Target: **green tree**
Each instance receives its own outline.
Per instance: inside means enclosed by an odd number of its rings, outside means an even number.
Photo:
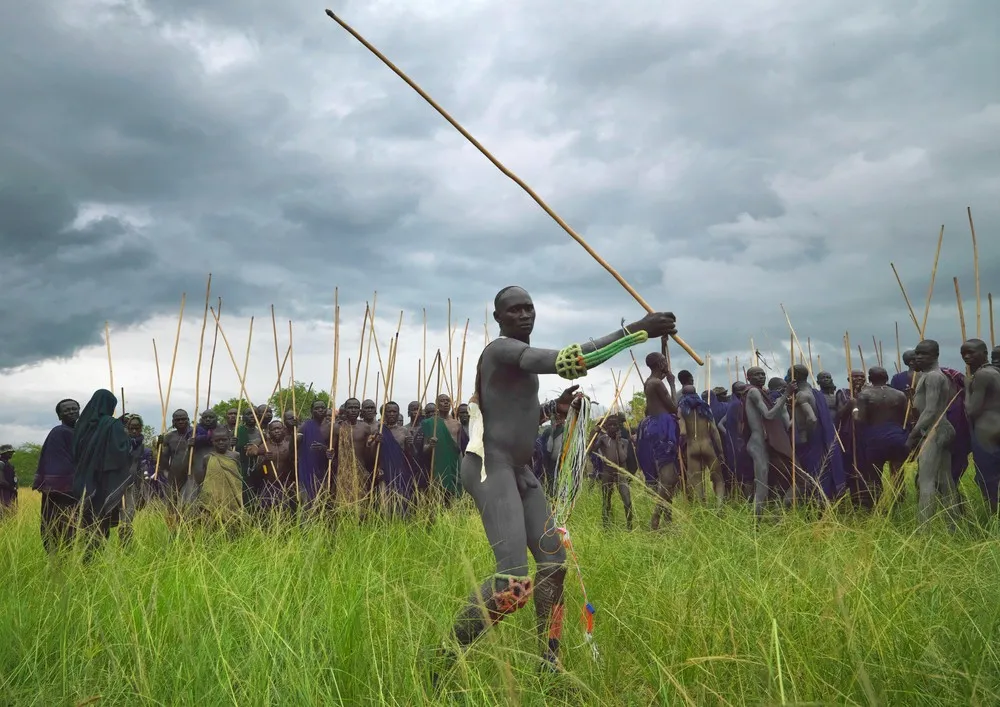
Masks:
[[[15,468],[18,478],[18,484],[22,487],[29,487],[37,469],[41,450],[41,445],[32,443],[25,443],[16,448],[15,452],[11,460]]]
[[[330,406],[329,394],[323,390],[317,390],[313,383],[307,384],[301,381],[294,381],[294,394],[296,414],[301,420],[308,416],[313,403],[319,400]],[[281,388],[267,401],[277,415],[281,409],[292,409],[292,388]]]
[[[224,420],[229,409],[239,409],[246,410],[250,404],[244,399],[241,409],[239,396],[226,400],[221,401],[212,406],[212,410],[216,413],[220,420]]]

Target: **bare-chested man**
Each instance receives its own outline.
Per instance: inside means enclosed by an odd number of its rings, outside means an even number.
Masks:
[[[749,386],[744,403],[748,434],[746,449],[753,461],[754,471],[754,498],[755,516],[758,522],[762,519],[764,510],[770,491],[769,481],[772,463],[771,457],[772,447],[779,444],[784,446],[784,441],[778,434],[780,428],[772,427],[771,444],[768,443],[769,436],[765,426],[767,422],[778,420],[786,431],[791,427],[786,407],[789,393],[789,386],[784,390],[772,407],[766,392],[763,388],[767,376],[763,368],[755,366],[746,371],[747,381]]]
[[[906,445],[907,434],[903,427],[909,401],[906,394],[889,385],[888,373],[884,368],[876,366],[869,370],[869,386],[862,389],[858,395],[855,419],[859,443],[865,450],[865,464],[861,471],[861,487],[856,502],[867,511],[873,509],[881,496],[883,469],[886,463],[890,463],[890,479],[895,493],[899,494],[902,490],[902,469],[909,452]]]
[[[721,508],[725,497],[725,484],[720,461],[723,449],[722,441],[710,404],[698,396],[694,386],[683,386],[678,401],[680,438],[686,450],[687,476],[691,497],[697,501],[705,501],[704,479],[707,472],[713,487],[717,506]]]
[[[856,433],[856,422],[853,415],[856,404],[856,399],[866,384],[867,378],[865,372],[857,369],[851,371],[850,388],[838,390],[836,394],[837,406],[835,417],[839,437],[844,446],[844,467],[848,485],[852,498],[860,498],[862,483],[861,470],[866,467],[864,446],[859,443]]]
[[[431,478],[435,485],[443,491],[443,499],[446,506],[451,504],[463,491],[459,471],[465,439],[463,440],[464,430],[460,422],[451,415],[451,398],[445,393],[441,393],[436,400],[436,412],[422,422],[421,428],[423,435],[423,452],[428,459]]]
[[[932,518],[937,497],[941,499],[948,517],[949,529],[954,530],[959,512],[955,483],[951,473],[951,448],[955,438],[955,429],[946,416],[947,409],[957,392],[949,378],[942,373],[939,366],[939,344],[933,340],[923,340],[915,348],[915,368],[920,374],[914,395],[913,404],[919,416],[913,430],[907,440],[908,451],[919,447],[918,460],[918,523],[924,525]]]
[[[374,425],[376,418],[376,402],[370,399],[365,399],[361,404],[361,411],[359,416],[362,421],[370,425]]]
[[[401,425],[399,405],[391,401],[385,404],[382,412],[384,423],[381,433],[376,433],[376,442],[380,447],[378,451],[378,473],[386,502],[389,517],[406,516],[410,512],[416,489],[417,471],[413,446],[414,431],[412,427]]]
[[[976,480],[988,504],[992,517],[997,516],[1000,493],[1000,370],[986,363],[987,347],[984,341],[972,339],[962,343],[961,354],[971,373],[966,379],[965,407],[972,429],[971,438],[974,464],[976,468]]]
[[[636,471],[636,462],[632,446],[628,438],[621,434],[623,419],[620,415],[614,414],[607,417],[603,426],[603,431],[599,433],[593,449],[602,459],[601,479],[602,493],[602,521],[605,529],[610,528],[612,497],[616,485],[623,503],[627,529],[631,531],[633,527],[633,512],[629,481],[630,475]]]
[[[184,505],[184,499],[181,493],[188,479],[190,455],[193,451],[192,445],[193,431],[187,411],[178,408],[172,415],[172,429],[159,438],[160,444],[158,475],[166,472],[168,501],[174,505],[179,511]]]
[[[367,499],[371,481],[372,465],[374,461],[375,435],[377,429],[360,419],[361,403],[355,398],[349,398],[344,404],[346,420],[334,422],[334,448],[331,453],[335,463],[336,495],[337,506],[360,510],[360,504]],[[325,439],[329,439],[329,428],[324,427],[320,435]]]
[[[822,394],[826,402],[831,415],[836,416],[838,409],[838,404],[837,387],[832,375],[826,371],[821,371],[816,376],[817,383]]]
[[[656,505],[651,520],[651,529],[658,530],[662,515],[668,524],[672,518],[671,507],[672,499],[679,481],[678,463],[679,441],[679,427],[676,416],[677,412],[674,391],[673,375],[669,370],[666,357],[657,351],[647,355],[645,362],[651,372],[644,385],[646,403],[646,415],[639,425],[637,433],[637,453],[639,464],[648,483],[655,482],[657,491]],[[664,380],[669,380],[671,390],[667,390]]]

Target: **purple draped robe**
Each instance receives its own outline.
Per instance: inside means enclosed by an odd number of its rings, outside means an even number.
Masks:
[[[72,453],[73,428],[61,423],[50,431],[41,449],[37,470],[32,484],[32,488],[44,493],[49,492],[72,494],[75,471]]]
[[[325,450],[329,442],[329,438],[324,438],[321,432],[321,424],[311,417],[299,426],[299,432],[302,436],[299,446],[298,468],[297,472],[300,488],[305,497],[306,501],[312,501],[326,476],[327,460],[325,451],[318,451],[312,449],[312,444],[317,443],[322,444]]]
[[[394,511],[398,509],[405,511],[412,499],[416,489],[417,475],[411,452],[401,446],[389,429],[383,431],[381,438],[381,447],[379,453],[379,466],[383,474],[383,480]]]
[[[813,394],[817,416],[817,424],[806,443],[797,442],[796,449],[797,463],[816,483],[826,496],[831,500],[845,488],[845,477],[841,449],[836,439],[834,424],[824,394],[818,389],[810,388]]]
[[[671,414],[666,412],[655,416],[647,416],[639,423],[637,433],[637,461],[648,484],[655,485],[658,480],[659,468],[670,463],[676,463],[677,459],[679,435],[679,427],[676,418]]]

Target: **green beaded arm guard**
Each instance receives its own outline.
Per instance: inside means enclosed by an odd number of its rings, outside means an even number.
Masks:
[[[565,379],[573,380],[587,375],[587,370],[609,360],[619,353],[635,345],[643,343],[649,339],[646,331],[639,331],[625,336],[598,350],[583,355],[580,344],[573,344],[559,351],[555,365],[557,374]]]

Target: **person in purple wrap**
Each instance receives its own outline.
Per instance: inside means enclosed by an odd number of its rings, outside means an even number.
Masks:
[[[986,362],[987,350],[986,343],[976,338],[962,343],[961,354],[971,373],[966,382],[965,397],[965,409],[972,428],[971,439],[972,454],[976,472],[976,480],[988,505],[991,517],[997,518],[1000,490],[1000,370]]]
[[[850,388],[835,391],[836,409],[834,417],[838,435],[843,445],[844,453],[843,465],[851,498],[859,500],[862,487],[863,487],[861,469],[865,467],[864,446],[859,443],[856,433],[856,422],[853,415],[857,397],[865,386],[867,379],[866,374],[860,370],[851,370]]]
[[[791,422],[788,414],[787,405],[789,390],[782,380],[783,391],[774,404],[770,403],[767,393],[763,387],[766,380],[766,372],[758,365],[746,370],[748,388],[744,402],[745,426],[747,436],[746,447],[753,463],[754,485],[754,503],[755,519],[758,524],[763,520],[765,506],[773,488],[777,488],[786,481],[783,477],[785,465],[766,430],[766,423],[777,419],[786,431],[790,429]],[[777,473],[772,474],[772,466]]]
[[[884,368],[876,366],[869,369],[869,385],[858,394],[855,421],[858,442],[865,451],[865,465],[860,471],[862,484],[855,502],[866,510],[872,510],[876,505],[882,493],[884,465],[889,463],[891,485],[897,497],[903,491],[902,484],[903,465],[908,455],[906,444],[908,434],[903,426],[909,401],[905,393],[890,385],[888,374]]]
[[[638,462],[646,479],[655,479],[657,495],[656,504],[651,520],[651,527],[654,531],[659,529],[662,516],[669,524],[672,519],[671,507],[673,496],[679,483],[678,460],[679,434],[673,376],[669,369],[666,357],[657,351],[647,355],[645,362],[651,373],[643,385],[646,402],[646,415],[639,424],[637,432],[637,452]],[[664,383],[664,379],[670,383],[670,391]]]
[[[892,388],[907,395],[909,400],[912,390],[915,371],[913,366],[915,354],[913,350],[907,350],[901,355],[902,363],[907,369],[893,375],[889,383]]]
[[[75,525],[75,517],[78,507],[78,498],[72,493],[75,470],[72,454],[73,431],[80,414],[79,402],[71,399],[63,399],[56,405],[55,412],[61,423],[49,431],[40,453],[37,469],[31,487],[42,494],[40,533],[44,547],[50,553],[54,553],[73,539]]]
[[[728,405],[724,422],[725,434],[724,438],[726,462],[729,472],[727,497],[748,500],[753,497],[753,463],[746,449],[746,440],[750,435],[745,429],[744,399],[749,387],[743,382],[737,381],[732,384],[733,395]]]
[[[952,383],[954,396],[957,390],[957,397],[951,397],[946,416],[955,431],[955,437],[952,443],[950,453],[950,469],[954,482],[959,503],[959,511],[964,511],[964,500],[959,487],[962,476],[970,466],[969,459],[972,452],[971,429],[966,413],[965,404],[965,393],[966,383],[964,374],[955,369],[941,366],[940,370]]]
[[[767,391],[770,404],[773,405],[782,395],[785,391],[786,385],[786,381],[778,377],[773,377],[768,380],[767,387]]]
[[[14,466],[12,459],[15,451],[13,445],[3,443],[0,447],[0,518],[6,515],[12,515],[16,509],[18,484]]]
[[[375,434],[375,443],[379,445],[377,473],[384,488],[388,517],[406,517],[411,513],[416,487],[416,466],[414,458],[413,429],[401,424],[399,405],[391,400],[383,406],[383,427],[381,432]]]
[[[957,395],[954,382],[942,372],[938,362],[940,352],[938,343],[933,340],[923,340],[915,348],[915,367],[919,374],[913,400],[914,409],[919,415],[913,430],[907,438],[907,450],[918,450],[918,502],[917,519],[920,527],[926,527],[934,514],[936,501],[940,500],[946,512],[949,530],[954,531],[960,514],[959,501],[951,469],[952,463],[951,452],[955,441],[956,431],[947,414],[951,403]]]
[[[298,429],[301,438],[297,472],[300,492],[303,497],[301,501],[308,507],[312,502],[326,477],[327,460],[326,451],[329,445],[329,438],[323,439],[322,429],[327,413],[326,403],[322,400],[315,400],[310,407],[310,418],[301,423]]]

